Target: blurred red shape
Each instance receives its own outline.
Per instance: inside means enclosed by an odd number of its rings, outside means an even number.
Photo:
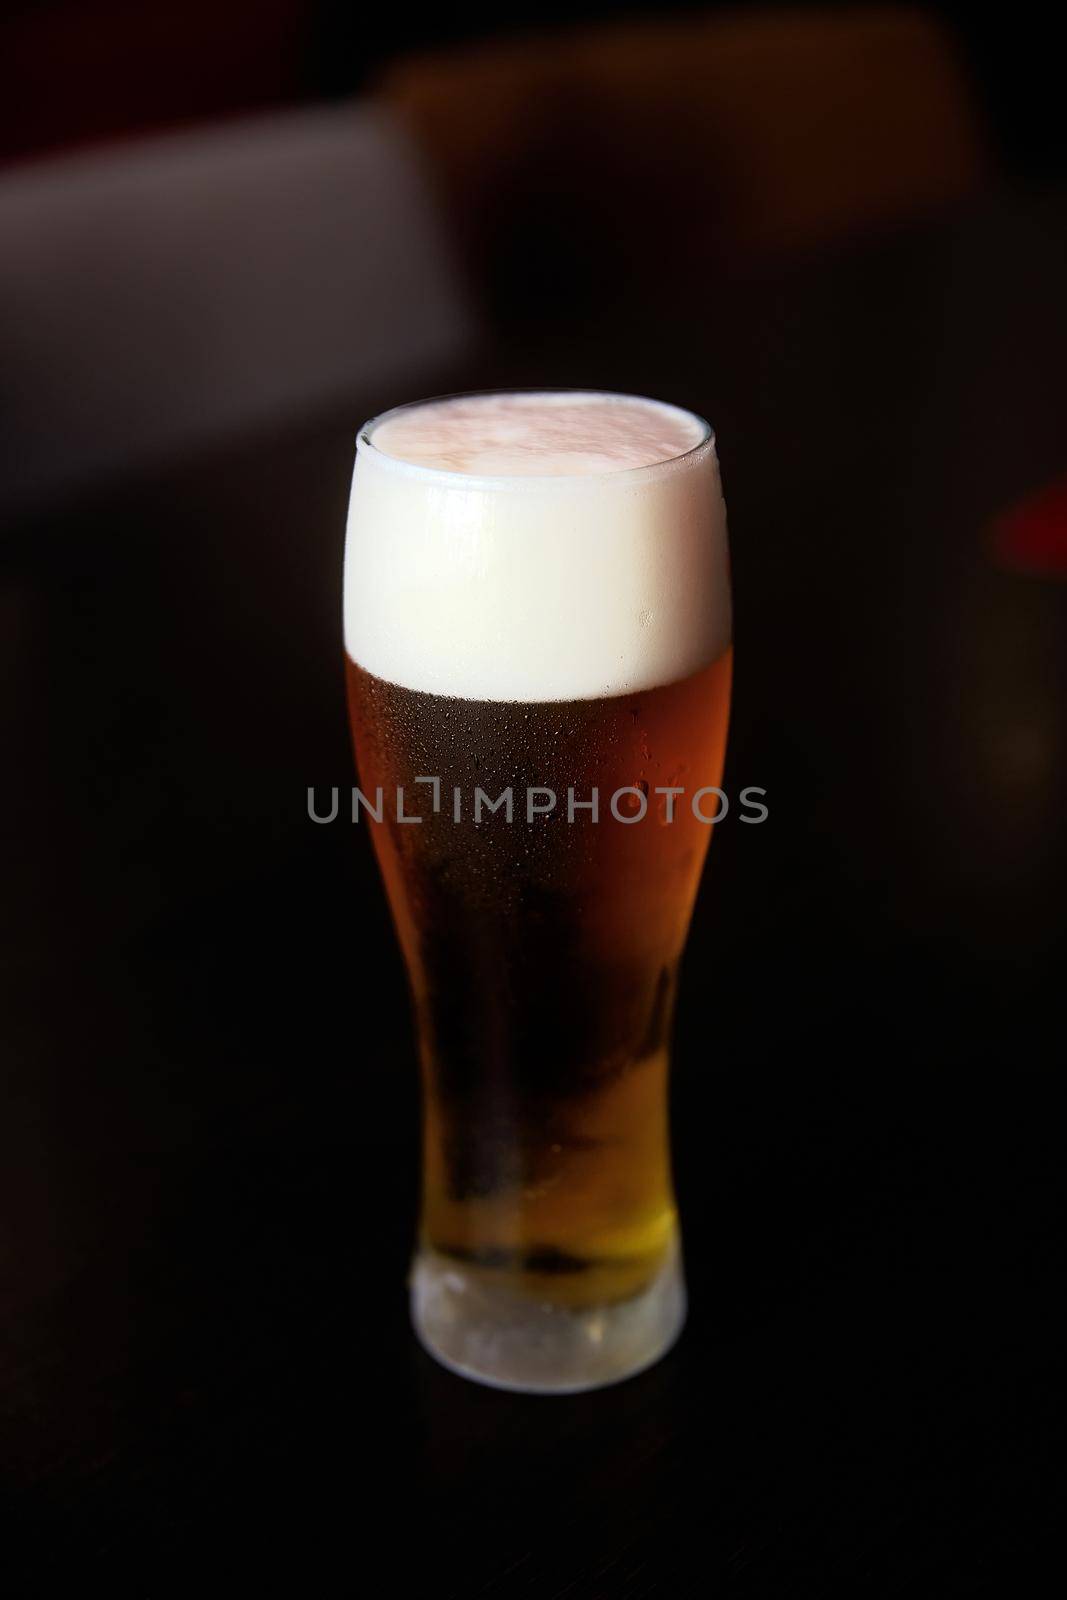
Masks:
[[[1059,576],[1067,576],[1067,474],[1022,500],[999,517],[993,527],[993,546],[997,560],[1007,567]]]

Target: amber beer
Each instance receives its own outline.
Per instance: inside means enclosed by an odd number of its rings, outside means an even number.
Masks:
[[[437,1358],[470,1376],[508,1387],[548,1390],[587,1388],[639,1371],[671,1343],[685,1314],[669,1148],[666,1078],[677,972],[717,802],[692,801],[721,778],[732,666],[724,516],[710,429],[686,412],[626,397],[555,392],[464,397],[400,409],[364,429],[357,458],[346,560],[346,636],[349,697],[361,792],[410,979],[423,1075],[423,1199],[412,1285],[415,1328]]]

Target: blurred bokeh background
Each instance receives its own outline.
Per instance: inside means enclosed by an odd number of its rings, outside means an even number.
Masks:
[[[739,1547],[769,1595],[888,1570],[935,1530],[930,1583],[948,1595],[960,1539],[985,1562],[1016,1546],[1005,1505],[1037,1517],[1045,1486],[1014,1445],[954,1512],[938,1500],[982,1458],[968,1418],[997,1424],[1015,1346],[1040,1322],[1052,1127],[1043,1073],[1062,1056],[1063,826],[1067,786],[1067,162],[1059,45],[1047,7],[861,4],[355,6],[339,0],[11,0],[0,21],[0,812],[4,836],[0,1261],[2,1468],[42,1572],[71,1558],[106,1567],[250,1536],[283,1500],[292,1538],[337,1553],[345,1475],[317,1417],[359,1423],[385,1483],[425,1475],[464,1595],[482,1592],[528,1536],[489,1459],[496,1420],[418,1357],[407,1336],[402,1284],[415,1206],[417,1101],[404,986],[366,838],[308,822],[306,787],[352,783],[341,669],[340,564],[356,427],[367,415],[419,395],[500,384],[613,386],[691,405],[716,425],[731,521],[738,677],[726,788],[767,787],[768,825],[718,828],[687,958],[673,1092],[694,1319],[679,1354],[622,1403],[629,1450],[696,1433],[726,1449],[745,1514],[692,1502],[705,1480],[653,1475],[648,1527],[620,1500],[638,1564],[691,1517],[709,1563]],[[605,1470],[603,1440],[524,1413],[514,1429],[544,1502],[590,1518],[589,1563],[617,1531],[588,1495]],[[898,1481],[867,1449],[911,1417],[915,1455]],[[378,1372],[389,1412],[373,1422],[351,1372]],[[957,1324],[970,1357],[947,1384],[935,1358]],[[841,1546],[840,1496],[880,1551]],[[801,1395],[844,1423],[816,1443]],[[453,1441],[478,1438],[454,1475]]]
[[[1054,51],[1025,6],[995,23],[968,6],[559,6],[424,12],[300,0],[176,4],[171,10],[111,0],[16,4],[0,23],[0,219],[5,241],[0,299],[5,437],[3,505],[31,508],[236,428],[306,413],[339,397],[376,400],[458,371],[475,349],[509,359],[538,350],[542,368],[576,338],[598,352],[616,336],[647,350],[671,341],[736,277],[841,248],[971,200],[1002,180],[1045,184],[1064,170]]]
[[[549,35],[567,28],[669,17],[685,23],[763,13],[793,31],[816,15],[824,22],[886,6],[848,5],[678,3],[658,8],[632,0],[587,0],[495,7],[485,2],[452,9],[358,7],[341,0],[229,0],[213,5],[197,0],[146,10],[128,0],[14,0],[4,9],[3,156],[9,160],[106,138],[180,126],[199,120],[373,92],[393,64],[415,53],[467,48],[490,38],[516,43],[536,31]],[[948,1],[906,8],[951,33],[1009,162],[1017,171],[1055,173],[1061,170],[1065,138],[1057,104],[1058,72],[1041,5],[1013,6],[1010,16]]]
[[[992,23],[968,7],[694,5],[665,9],[605,4],[423,12],[296,0],[142,7],[122,0],[15,3],[0,23],[0,219],[4,242],[0,304],[5,432],[3,505],[30,508],[241,426],[305,414],[340,397],[381,399],[456,372],[475,349],[508,359],[538,351],[542,368],[576,338],[598,352],[615,338],[650,351],[722,299],[732,278],[834,250],[968,201],[1001,181],[1046,182],[1062,174],[1064,148],[1053,51],[1025,8]]]

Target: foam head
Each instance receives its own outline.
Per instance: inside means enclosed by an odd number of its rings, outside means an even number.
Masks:
[[[649,400],[590,391],[465,395],[401,408],[371,423],[360,433],[350,506],[345,562],[344,621],[347,653],[368,672],[412,689],[481,700],[546,701],[618,695],[669,683],[697,671],[724,652],[731,634],[725,516],[713,439],[707,425],[689,412]]]

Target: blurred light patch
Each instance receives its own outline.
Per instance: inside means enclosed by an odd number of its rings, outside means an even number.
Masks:
[[[374,105],[351,105],[219,125],[14,169],[0,177],[0,380],[0,510],[29,510],[238,431],[299,417],[339,401],[366,402],[403,386],[424,387],[477,339],[477,328],[415,150],[388,112]]]

